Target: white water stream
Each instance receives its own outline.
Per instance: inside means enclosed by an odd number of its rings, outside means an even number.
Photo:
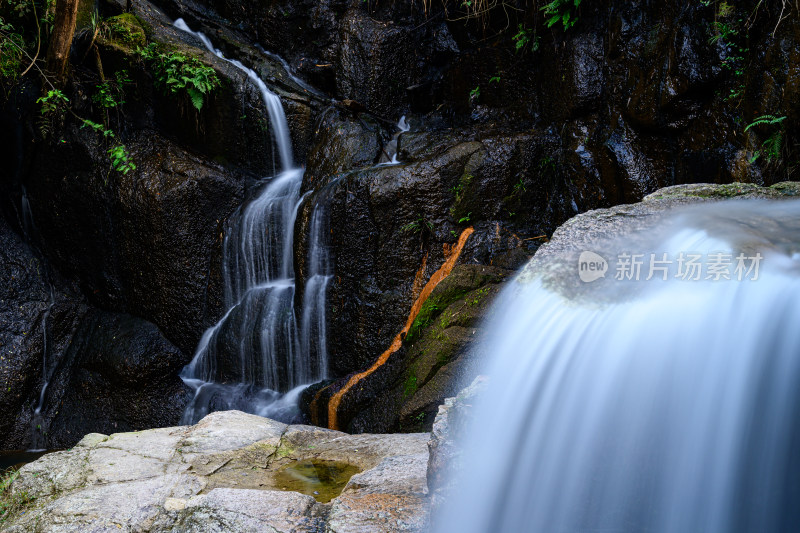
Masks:
[[[310,271],[303,299],[303,316],[299,326],[294,312],[295,290],[293,255],[293,241],[296,217],[301,203],[300,190],[304,169],[294,166],[288,126],[280,98],[270,90],[254,71],[238,61],[225,58],[203,33],[192,31],[181,18],[174,22],[176,27],[197,37],[211,52],[242,70],[259,90],[267,109],[281,164],[281,171],[266,184],[258,197],[244,207],[237,222],[225,236],[223,266],[227,312],[223,318],[203,335],[193,360],[183,371],[182,377],[195,391],[195,398],[185,412],[183,423],[193,423],[213,410],[236,409],[289,421],[297,414],[297,399],[304,387],[327,376],[327,359],[325,348],[325,295],[330,274],[326,248],[323,243],[324,229],[318,227],[322,217],[313,212],[309,255]]]
[[[489,338],[488,388],[476,404],[474,424],[464,440],[463,468],[455,490],[438,517],[436,531],[466,533],[641,533],[790,533],[800,529],[800,202],[729,202],[698,207],[665,224],[666,228],[638,240],[621,240],[595,250],[608,260],[622,252],[645,254],[641,278],[616,281],[617,268],[610,264],[605,278],[569,297],[539,276],[521,275],[496,305]],[[692,252],[705,257],[700,280],[682,279],[677,258]],[[717,253],[730,254],[729,279],[716,280],[712,267]],[[648,281],[647,262],[650,254],[673,261],[664,275],[660,270]],[[762,254],[759,273],[736,270],[739,253],[749,258]],[[579,284],[577,261],[566,274],[572,284]]]

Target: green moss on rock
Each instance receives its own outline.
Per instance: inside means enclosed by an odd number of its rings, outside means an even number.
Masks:
[[[416,373],[414,368],[411,368],[408,373],[406,379],[404,383],[403,392],[403,399],[405,400],[413,396],[416,392],[418,388],[417,378]]]
[[[129,13],[123,13],[123,14],[111,17],[104,21],[100,39],[102,43],[122,50],[129,53],[145,45],[147,40],[146,33],[141,21],[134,15]]]
[[[775,198],[788,195],[796,195],[799,191],[796,185],[789,182],[767,188],[751,183],[734,182],[730,184],[707,184],[709,183],[679,185],[663,188],[646,197],[644,201],[685,198],[719,199],[740,198]]]

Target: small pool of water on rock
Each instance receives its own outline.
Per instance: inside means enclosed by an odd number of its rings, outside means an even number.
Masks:
[[[33,452],[21,450],[13,450],[11,451],[0,451],[0,473],[4,472],[10,469],[17,469],[26,464],[34,461],[49,451],[39,451]]]
[[[299,461],[288,465],[275,473],[275,478],[276,489],[299,492],[314,497],[318,502],[327,503],[340,494],[351,477],[360,471],[359,467],[346,463],[337,461],[312,459]]]

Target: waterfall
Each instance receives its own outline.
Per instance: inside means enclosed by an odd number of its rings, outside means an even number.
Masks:
[[[703,205],[662,221],[663,229],[607,243],[590,252],[609,262],[615,256],[626,261],[635,253],[673,262],[648,280],[649,270],[643,267],[639,278],[613,268],[592,267],[598,274],[579,282],[579,262],[542,259],[535,270],[531,265],[501,296],[488,327],[492,358],[484,368],[490,382],[475,406],[473,425],[466,432],[459,479],[436,519],[437,532],[666,533],[791,532],[800,528],[800,335],[800,203],[743,201]],[[682,277],[688,253],[702,256],[700,279]],[[714,268],[721,256],[732,261],[726,274],[717,279]],[[748,259],[746,272],[737,270],[739,256]],[[760,269],[750,269],[761,255]]]
[[[322,243],[324,228],[316,226],[317,212],[313,214],[310,249],[311,271],[304,295],[303,319],[299,326],[294,312],[295,290],[293,255],[294,226],[301,201],[300,190],[304,170],[294,167],[288,125],[280,100],[253,71],[237,61],[225,58],[202,33],[192,31],[181,18],[174,22],[176,27],[197,37],[211,52],[242,70],[260,91],[269,116],[282,170],[266,184],[256,198],[240,210],[238,218],[227,230],[223,245],[223,271],[227,312],[218,323],[204,333],[192,361],[183,369],[182,378],[196,393],[184,414],[183,423],[194,423],[213,410],[235,409],[289,421],[299,414],[297,403],[300,392],[309,384],[324,378],[328,369],[325,350],[325,289],[329,278],[327,249]]]
[[[328,282],[334,277],[326,240],[328,224],[327,198],[321,195],[321,200],[314,209],[311,219],[308,258],[308,276],[305,283],[303,306],[303,313],[301,334],[302,344],[301,348],[303,353],[316,353],[319,366],[318,373],[327,376],[326,303]]]

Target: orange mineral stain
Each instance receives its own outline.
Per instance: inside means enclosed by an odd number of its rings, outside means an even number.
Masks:
[[[462,232],[456,245],[450,249],[445,262],[431,277],[425,285],[413,304],[405,326],[393,340],[388,349],[382,353],[375,363],[368,369],[351,377],[345,385],[330,398],[328,405],[328,428],[333,429],[338,429],[337,411],[343,396],[356,384],[379,368],[401,347],[403,337],[410,329],[425,302],[438,284],[451,273],[469,237],[474,231],[474,227],[469,227]],[[425,264],[419,271],[424,271]]]
[[[428,253],[426,252],[423,257],[421,265],[416,274],[414,282],[412,288],[412,296],[415,300],[419,295],[423,288],[423,281],[426,270],[427,265]]]

